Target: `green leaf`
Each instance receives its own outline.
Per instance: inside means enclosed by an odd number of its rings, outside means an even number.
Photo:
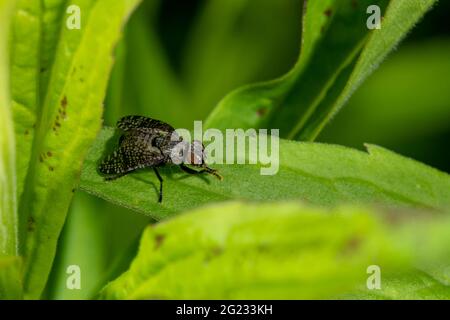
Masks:
[[[25,279],[25,298],[38,298],[44,288],[53,260],[57,242],[72,196],[73,191],[78,182],[81,164],[88,148],[101,126],[102,104],[110,71],[113,61],[112,55],[113,47],[118,40],[124,21],[139,1],[135,0],[110,1],[104,0],[90,1],[86,0],[72,1],[21,1],[18,6],[13,27],[12,49],[12,98],[14,102],[14,116],[17,140],[21,141],[17,147],[20,160],[18,164],[19,186],[23,187],[19,208],[22,237],[20,247],[24,260]],[[65,10],[72,4],[79,5],[81,16],[81,29],[70,29],[65,25],[69,16]]]
[[[35,1],[19,0],[14,16],[11,49],[11,92],[15,131],[16,135],[16,151],[20,156],[17,160],[17,193],[19,198],[22,194],[28,171],[38,118],[42,111],[42,102],[45,97],[46,88],[49,79],[51,64],[56,49],[57,35],[62,22],[63,6],[66,1],[62,0],[53,1],[50,5],[49,1]],[[41,21],[41,16],[46,22]]]
[[[17,187],[17,196],[19,200],[22,194],[29,165],[30,165],[31,149],[35,132],[36,116],[39,111],[39,97],[40,95],[39,84],[40,65],[39,44],[41,40],[41,24],[39,17],[41,14],[41,5],[40,1],[30,1],[20,0],[14,15],[10,56],[11,72],[11,92],[12,106],[14,121],[14,127],[16,135],[16,151],[19,156],[16,161]]]
[[[415,242],[399,236],[389,223],[392,213],[382,218],[373,210],[347,207],[329,210],[320,209],[295,203],[254,204],[235,202],[199,209],[155,226],[149,226],[143,234],[139,252],[128,271],[104,288],[99,297],[105,299],[302,299],[325,299],[356,292],[358,287],[366,286],[368,266],[378,265],[382,273],[383,285],[387,285],[383,274],[393,275],[410,269],[419,260],[415,253]],[[420,285],[403,277],[401,288],[419,289]],[[426,240],[434,228],[425,228],[424,232],[414,237],[415,241]],[[450,226],[448,219],[434,221],[434,225]],[[448,249],[448,242],[443,241],[439,247]],[[407,223],[403,230],[412,231]],[[408,292],[401,291],[399,295],[408,296]]]
[[[18,254],[18,222],[17,209],[16,186],[16,166],[15,141],[13,124],[10,104],[9,83],[8,53],[9,24],[14,4],[14,1],[4,0],[0,0],[0,198],[0,256],[14,256]],[[0,278],[0,286],[2,285],[1,280]]]
[[[207,126],[221,129],[230,128],[280,128],[282,137],[313,140],[328,121],[347,100],[352,93],[433,4],[436,0],[386,1],[350,1],[328,0],[326,1],[306,1],[306,12],[303,19],[303,29],[302,50],[299,60],[292,70],[282,78],[269,82],[246,86],[231,93],[222,100],[208,118]],[[371,31],[366,27],[366,21],[369,16],[366,11],[369,5],[379,5],[385,14],[381,30]]]
[[[21,299],[23,296],[22,287],[23,289],[22,280],[22,258],[15,256],[0,256],[0,300],[4,300],[9,299],[14,300]]]
[[[116,142],[113,128],[104,128],[85,159],[81,177],[80,188],[85,191],[117,204],[151,216],[156,219],[161,219],[183,210],[211,202],[233,199],[266,200],[299,199],[316,204],[329,205],[344,202],[363,203],[367,202],[393,206],[445,209],[450,206],[450,179],[449,175],[379,147],[368,145],[368,153],[333,145],[296,142],[281,140],[279,148],[279,172],[271,176],[264,176],[260,174],[261,165],[214,165],[224,177],[223,182],[211,177],[188,176],[175,166],[161,168],[164,180],[164,198],[161,204],[157,202],[159,183],[153,172],[149,170],[134,173],[113,181],[106,181],[97,172],[98,163]]]

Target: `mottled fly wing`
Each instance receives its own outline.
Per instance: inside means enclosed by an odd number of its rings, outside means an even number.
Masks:
[[[174,131],[174,128],[170,125],[159,120],[153,119],[147,117],[141,116],[126,116],[118,120],[117,127],[123,130],[123,131],[127,131],[135,129],[153,129],[156,131],[161,131],[171,133]]]
[[[123,136],[119,148],[103,160],[99,167],[99,170],[102,174],[116,176],[120,176],[132,171],[142,168],[156,166],[163,163],[165,159],[164,156],[158,148],[152,146],[149,142],[148,136],[140,134],[136,131],[132,130]]]

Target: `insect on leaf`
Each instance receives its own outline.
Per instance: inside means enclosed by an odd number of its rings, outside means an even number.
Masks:
[[[260,176],[261,165],[238,164],[212,165],[226,178],[221,182],[207,176],[197,177],[187,175],[176,166],[167,166],[160,169],[164,181],[165,199],[160,205],[154,197],[158,192],[159,182],[151,171],[143,170],[107,183],[97,170],[99,160],[108,152],[108,142],[113,141],[115,129],[111,128],[104,128],[93,145],[86,158],[82,172],[80,186],[82,190],[114,203],[150,216],[158,220],[178,213],[183,210],[200,206],[208,203],[232,199],[267,200],[298,199],[321,205],[334,205],[342,202],[382,204],[388,206],[445,209],[450,205],[450,179],[449,175],[410,159],[401,156],[380,147],[369,145],[367,153],[335,145],[296,142],[281,140],[279,148],[280,154],[280,167],[277,174],[270,176]]]

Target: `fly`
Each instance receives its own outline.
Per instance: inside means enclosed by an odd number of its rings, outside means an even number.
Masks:
[[[118,121],[117,126],[123,133],[120,138],[118,148],[103,160],[99,167],[99,172],[105,175],[105,180],[113,180],[121,177],[138,169],[147,168],[152,168],[160,183],[158,202],[162,202],[163,188],[163,179],[158,171],[158,167],[175,163],[179,165],[182,170],[189,174],[200,174],[205,173],[213,175],[222,181],[222,176],[214,169],[208,167],[205,162],[206,158],[203,145],[198,141],[194,140],[191,144],[184,142],[182,138],[176,133],[174,128],[168,124],[161,121],[141,116],[125,116]],[[187,166],[187,164],[201,169],[195,170]]]

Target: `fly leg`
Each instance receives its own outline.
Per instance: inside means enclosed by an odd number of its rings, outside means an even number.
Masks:
[[[160,183],[159,196],[158,202],[160,203],[162,202],[163,188],[163,180],[161,176],[156,168],[157,167],[153,167],[153,169]]]
[[[217,170],[209,168],[210,167],[205,167],[201,170],[199,171],[192,169],[188,167],[184,164],[181,164],[180,167],[182,170],[189,174],[199,174],[206,173],[211,174],[215,176],[220,180],[223,180],[223,178],[219,173],[218,175]]]

